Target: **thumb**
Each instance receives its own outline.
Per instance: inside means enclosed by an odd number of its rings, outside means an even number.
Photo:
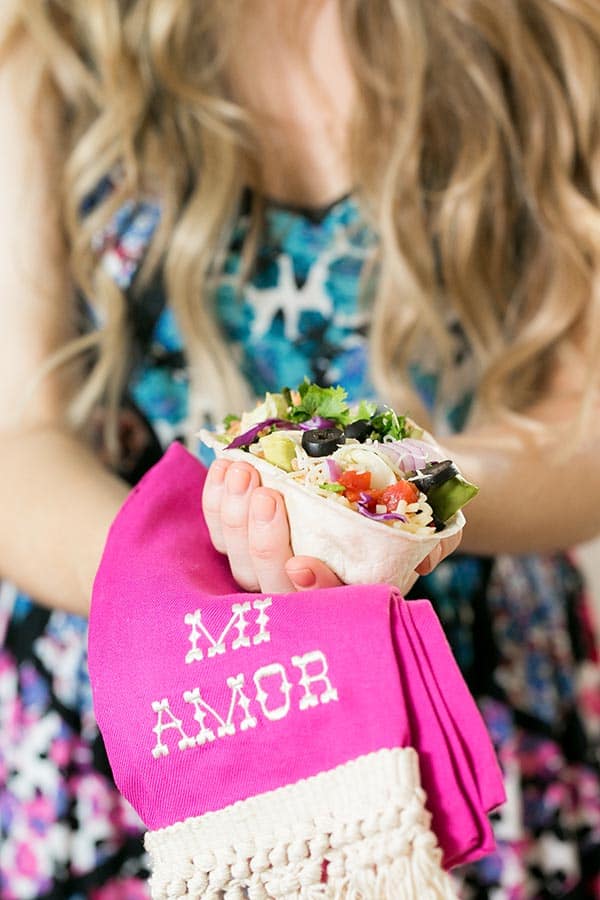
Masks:
[[[311,557],[297,556],[288,560],[285,566],[286,572],[294,587],[298,591],[310,590],[340,586],[343,583],[332,570],[319,560]]]

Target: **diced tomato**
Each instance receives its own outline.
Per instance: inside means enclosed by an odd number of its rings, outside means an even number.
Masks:
[[[350,502],[356,502],[359,498],[362,492],[369,490],[371,481],[371,472],[360,473],[354,470],[349,470],[342,473],[338,479],[338,483],[342,484],[345,488],[344,495]]]
[[[394,484],[389,486],[380,492],[380,496],[377,501],[386,505],[388,512],[392,512],[396,510],[400,500],[404,500],[408,504],[414,503],[418,500],[419,492],[415,485],[405,480],[399,480]]]

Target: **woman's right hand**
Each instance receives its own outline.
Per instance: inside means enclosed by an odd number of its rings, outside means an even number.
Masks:
[[[213,545],[218,551],[227,555],[234,578],[243,590],[267,593],[282,593],[337,586],[341,584],[339,579],[322,561],[309,557],[294,556],[290,544],[289,527],[283,498],[277,491],[261,486],[258,472],[250,464],[219,459],[210,466],[203,493],[203,510]]]
[[[219,459],[210,466],[203,493],[203,511],[213,544],[218,551],[228,556],[233,576],[242,589],[267,593],[279,593],[337,586],[343,582],[321,561],[312,557],[294,556],[290,544],[289,527],[283,498],[277,491],[261,486],[258,472],[250,464]],[[402,589],[405,594],[413,585],[421,574],[426,574],[459,546],[463,531],[452,537],[441,541],[428,557],[421,562]]]

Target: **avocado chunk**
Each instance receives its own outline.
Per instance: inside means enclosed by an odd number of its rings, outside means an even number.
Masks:
[[[443,483],[431,488],[427,493],[427,500],[433,511],[435,517],[445,523],[450,518],[479,492],[479,488],[458,474]]]
[[[264,436],[259,439],[259,444],[263,451],[265,459],[272,464],[288,472],[292,471],[292,461],[296,456],[296,442],[290,438],[277,432],[273,432]]]

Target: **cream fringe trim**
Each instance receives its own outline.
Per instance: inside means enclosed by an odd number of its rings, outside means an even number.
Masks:
[[[420,785],[417,753],[411,748],[377,751],[328,771],[273,791],[238,802],[218,812],[212,812],[146,834],[145,844],[153,860],[152,895],[155,900],[176,900],[180,898],[206,898],[210,900],[322,900],[455,900],[457,895],[441,865],[441,853],[430,827],[430,815],[425,808],[425,795]]]

